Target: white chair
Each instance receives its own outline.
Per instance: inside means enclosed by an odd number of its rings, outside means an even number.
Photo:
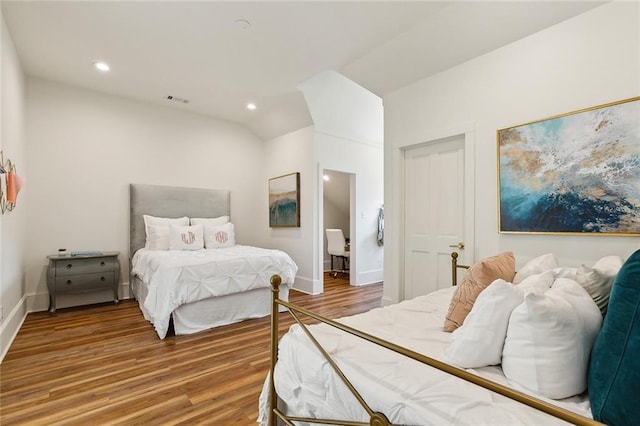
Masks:
[[[342,229],[326,229],[326,231],[328,246],[327,250],[331,257],[331,275],[335,278],[339,272],[347,273],[349,270],[349,256],[350,254]],[[334,256],[341,260],[342,264],[342,269],[338,270],[334,269]]]

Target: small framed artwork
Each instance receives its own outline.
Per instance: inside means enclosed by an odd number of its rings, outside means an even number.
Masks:
[[[269,179],[269,227],[300,227],[300,174],[297,172]]]
[[[499,233],[534,233],[588,235],[640,235],[640,96],[502,129],[497,131],[499,204]]]

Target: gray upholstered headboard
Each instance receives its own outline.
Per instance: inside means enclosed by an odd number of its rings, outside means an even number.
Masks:
[[[146,236],[143,217],[144,214],[160,217],[216,217],[230,214],[230,192],[226,190],[219,190],[151,185],[130,184],[130,213],[129,222],[130,226],[129,247],[129,260],[133,257],[134,253],[145,245]]]

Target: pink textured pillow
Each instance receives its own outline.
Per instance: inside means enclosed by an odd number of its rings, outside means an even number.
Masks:
[[[452,298],[444,325],[444,331],[449,332],[453,331],[462,325],[466,317],[471,310],[476,299],[481,292],[494,281],[498,279],[502,279],[508,282],[512,282],[515,275],[515,258],[512,252],[505,252],[498,255],[487,258],[473,265],[467,272],[458,286]]]

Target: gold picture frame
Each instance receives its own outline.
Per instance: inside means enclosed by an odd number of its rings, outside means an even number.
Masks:
[[[529,234],[613,235],[640,235],[640,160],[640,97],[634,97],[497,130],[498,180],[498,221],[500,233]]]

